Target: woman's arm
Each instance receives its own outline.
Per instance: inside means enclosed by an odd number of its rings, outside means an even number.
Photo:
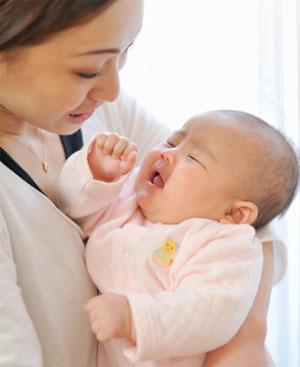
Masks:
[[[207,356],[203,367],[263,367],[269,367],[274,366],[272,359],[265,346],[265,340],[267,329],[266,321],[268,308],[272,286],[273,272],[273,251],[271,243],[264,243],[264,264],[262,276],[259,289],[255,300],[251,310],[246,320],[238,332],[231,341],[224,346],[214,351],[210,352]]]

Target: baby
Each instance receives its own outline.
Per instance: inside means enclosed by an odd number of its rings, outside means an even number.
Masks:
[[[87,243],[86,260],[89,273],[102,294],[88,301],[85,307],[94,333],[99,341],[103,342],[100,365],[119,366],[201,366],[207,352],[227,343],[236,333],[247,316],[258,288],[262,267],[262,244],[255,234],[255,229],[260,228],[286,209],[292,201],[298,182],[299,173],[297,156],[285,138],[271,126],[258,118],[243,112],[224,110],[210,112],[191,118],[180,130],[173,133],[167,141],[148,153],[140,168],[128,174],[134,166],[136,155],[136,146],[116,134],[101,134],[67,161],[61,176],[61,207],[70,216],[76,219],[89,239]]]

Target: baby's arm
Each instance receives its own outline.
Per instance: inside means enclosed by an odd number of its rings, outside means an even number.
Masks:
[[[126,311],[123,315],[127,323],[131,314],[133,330],[116,326],[113,320],[115,314],[110,312],[109,301],[106,294],[99,296],[97,302],[88,305],[88,311],[93,330],[102,342],[117,337],[131,338],[137,345],[126,352],[132,362],[143,359],[167,358],[188,356],[205,353],[227,343],[236,333],[245,319],[253,301],[259,281],[262,262],[261,244],[256,241],[252,242],[250,234],[239,235],[243,230],[238,227],[229,245],[224,239],[226,232],[217,231],[211,240],[206,242],[205,246],[197,252],[186,254],[188,260],[184,264],[184,257],[176,257],[168,277],[174,281],[172,289],[152,295],[147,293],[127,293],[131,312]],[[182,243],[181,247],[188,246],[193,247],[188,243]],[[102,305],[97,312],[97,303]],[[191,241],[197,241],[197,234]]]
[[[87,233],[97,224],[101,224],[101,220],[102,216],[117,197],[123,185],[125,176],[132,168],[135,164],[136,152],[136,145],[130,142],[125,138],[113,133],[102,133],[96,136],[89,145],[85,145],[81,150],[70,157],[65,164],[62,170],[59,182],[59,206],[62,211],[72,218],[77,220]],[[106,220],[110,219],[106,215]]]
[[[249,314],[238,332],[231,341],[222,347],[209,353],[207,356],[203,367],[225,367],[229,366],[234,367],[270,367],[274,366],[271,358],[265,347],[266,329],[267,314],[272,285],[273,269],[273,258],[272,243],[267,243],[263,245],[264,253],[264,266],[260,286],[253,305]]]

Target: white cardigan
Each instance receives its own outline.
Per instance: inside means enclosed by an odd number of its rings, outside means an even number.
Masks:
[[[49,199],[25,182],[0,162],[0,366],[10,367],[25,366],[36,367],[40,366],[55,367],[96,367],[97,344],[92,335],[83,307],[84,303],[96,294],[96,290],[87,273],[84,261],[84,248],[80,235],[79,227],[58,210]],[[145,151],[162,140],[169,131],[157,123],[151,116],[146,114],[136,103],[125,96],[121,96],[118,102],[105,105],[84,127],[84,138],[88,139],[95,132],[111,127],[125,135],[125,128],[130,138],[141,143],[140,150]]]

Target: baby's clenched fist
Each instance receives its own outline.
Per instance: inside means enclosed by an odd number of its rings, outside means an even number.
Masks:
[[[98,180],[108,181],[112,181],[129,172],[134,167],[136,160],[137,149],[136,144],[129,142],[127,138],[120,136],[115,133],[100,133],[95,139],[90,148],[88,155],[88,161],[90,169],[94,178]]]

